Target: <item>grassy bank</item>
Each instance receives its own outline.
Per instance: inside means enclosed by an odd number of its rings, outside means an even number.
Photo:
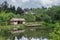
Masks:
[[[8,36],[10,34],[10,30],[11,31],[19,30],[26,29],[26,26],[23,24],[19,24],[17,25],[12,25],[0,26],[0,35],[2,36],[6,36],[4,35]]]

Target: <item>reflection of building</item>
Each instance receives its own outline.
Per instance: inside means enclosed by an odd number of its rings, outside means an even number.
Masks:
[[[25,19],[21,18],[14,18],[10,19],[10,24],[16,25],[17,24],[25,24]]]

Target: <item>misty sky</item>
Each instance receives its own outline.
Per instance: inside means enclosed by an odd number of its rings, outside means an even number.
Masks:
[[[42,6],[46,7],[50,7],[54,5],[60,5],[60,0],[6,0],[9,4],[15,5],[15,7],[18,7],[19,6],[23,8],[38,8],[39,7],[40,8]],[[0,3],[4,2],[5,0],[0,0]]]

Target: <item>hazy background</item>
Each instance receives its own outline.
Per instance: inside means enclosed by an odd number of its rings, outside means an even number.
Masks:
[[[18,7],[19,6],[23,8],[38,8],[39,7],[40,8],[42,6],[47,7],[47,8],[52,6],[55,5],[60,5],[60,0],[6,0],[9,4],[15,5],[15,7]],[[0,3],[4,2],[5,0],[0,0]]]

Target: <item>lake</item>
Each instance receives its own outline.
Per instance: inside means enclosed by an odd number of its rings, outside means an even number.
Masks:
[[[32,28],[30,29],[25,29],[25,31],[20,33],[10,34],[5,36],[5,40],[46,40],[51,39],[49,35],[50,32],[51,34],[52,30],[53,29],[42,29],[38,28],[34,29]]]

